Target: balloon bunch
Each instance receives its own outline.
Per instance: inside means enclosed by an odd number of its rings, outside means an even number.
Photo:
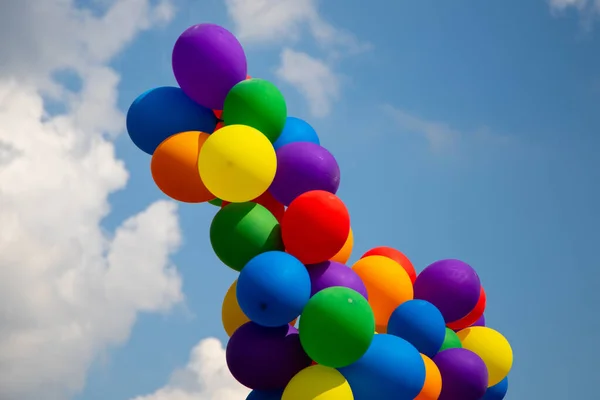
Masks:
[[[322,146],[313,128],[304,121],[287,115],[286,101],[276,86],[265,80],[248,77],[245,53],[237,39],[224,28],[211,24],[198,24],[186,30],[175,43],[172,59],[174,74],[180,87],[160,87],[144,93],[133,102],[127,116],[127,129],[134,144],[152,156],[151,170],[155,183],[167,195],[178,201],[196,203],[209,202],[220,207],[210,226],[210,242],[220,261],[240,274],[223,299],[222,321],[229,338],[225,354],[231,374],[242,384],[253,390],[247,399],[320,400],[412,400],[501,400],[507,392],[507,377],[512,365],[512,350],[504,336],[485,325],[486,296],[477,273],[463,261],[450,259],[434,262],[417,275],[411,261],[399,251],[385,246],[370,250],[351,266],[347,266],[354,242],[348,209],[336,195],[340,182],[340,169],[333,155]]]

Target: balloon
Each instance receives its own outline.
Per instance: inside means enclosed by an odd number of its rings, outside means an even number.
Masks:
[[[243,49],[236,37],[224,28],[217,25],[204,23],[192,26],[182,33],[175,43],[172,55],[172,66],[175,77],[179,85],[186,94],[199,104],[211,109],[222,110],[227,95],[234,86],[245,79],[247,74],[247,60]]]
[[[209,200],[209,202],[210,204],[218,207],[221,207],[223,202],[221,199],[215,198],[211,200]]]
[[[223,119],[226,125],[244,125],[252,127],[261,132],[272,143],[277,140],[284,128],[286,122],[287,112],[287,108],[285,100],[278,88],[270,82],[262,79],[252,78],[239,83],[232,88],[227,95],[223,110]]]
[[[414,284],[414,288],[415,298],[429,301],[439,309],[444,317],[446,322],[451,322],[459,320],[471,312],[476,306],[480,296],[481,286],[480,280],[477,274],[470,265],[458,260],[448,259],[435,262],[424,269],[417,278]]]
[[[441,375],[443,384],[439,400],[480,400],[485,393],[487,387],[488,375],[485,365],[479,356],[469,350],[456,348],[442,351],[437,354],[433,359],[439,370]]]
[[[334,368],[340,368],[351,364],[359,359],[368,349],[374,335],[375,326],[373,314],[366,299],[359,293],[351,289],[343,287],[331,287],[322,290],[315,294],[309,301],[301,315],[299,323],[300,339],[303,347],[312,360],[320,364]]]
[[[270,193],[282,204],[288,205],[301,194],[314,190],[322,190],[334,194],[338,191],[340,180],[340,170],[336,160],[330,152],[319,145],[308,142],[297,142],[285,145],[277,150],[277,171],[274,179],[269,189]]]
[[[487,300],[485,290],[481,286],[479,299],[473,310],[464,317],[456,321],[447,323],[448,327],[456,331],[469,327],[476,323],[482,317],[485,310]]]
[[[217,197],[230,202],[242,202],[249,201],[258,197],[266,191],[273,181],[277,167],[277,161],[275,152],[270,142],[257,130],[248,126],[238,125],[231,125],[214,132],[206,141],[200,151],[198,159],[198,166],[202,180],[208,189]]]
[[[444,341],[446,332],[446,328],[443,317],[438,309],[429,302],[422,300],[410,300],[403,303],[394,310],[389,320],[387,328],[388,333],[402,338],[416,347],[419,352],[424,354],[429,357],[433,357],[438,352]]]
[[[185,132],[171,136],[159,145],[152,156],[151,165],[152,176],[156,184],[163,193],[176,200],[189,203],[196,203],[208,201],[214,198],[202,182],[196,165],[198,152],[210,135],[200,132]]]
[[[281,390],[261,391],[253,390],[246,398],[246,400],[281,400],[283,392],[283,390],[279,389]]]
[[[232,284],[226,293],[222,305],[222,324],[228,336],[231,337],[236,330],[250,320],[241,309],[237,300],[236,292],[237,280],[232,283]]]
[[[507,394],[508,388],[508,377],[506,377],[497,384],[488,388],[484,396],[481,400],[503,400]]]
[[[421,354],[425,367],[425,381],[423,386],[418,396],[413,399],[416,400],[438,400],[440,394],[442,389],[442,378],[439,370],[435,363],[428,357],[422,354]]]
[[[376,321],[377,332],[381,333],[385,333],[387,328],[388,322],[394,310],[401,304],[413,298],[413,288],[409,277],[405,270],[399,266],[396,262],[386,257],[374,255],[376,256],[368,256],[357,261],[352,268],[361,278],[365,285],[369,296],[369,302],[374,313]]]
[[[410,278],[412,283],[414,283],[417,276],[414,267],[412,263],[404,254],[397,250],[390,247],[381,246],[372,249],[363,254],[362,258],[375,255],[384,256],[389,258],[395,261],[399,264],[405,269],[408,274]]]
[[[359,293],[368,300],[368,296],[366,288],[360,277],[350,268],[343,264],[332,261],[326,261],[324,262],[307,266],[311,282],[311,296],[320,291],[327,288],[336,286],[345,287],[352,289]]]
[[[128,134],[135,145],[141,150],[148,154],[152,155],[159,144],[172,135],[183,132],[198,131],[209,133],[213,132],[217,123],[217,120],[210,109],[200,106],[187,97],[181,89],[176,87],[158,87],[145,92],[135,99],[127,112],[126,123]]]
[[[297,374],[288,384],[285,389],[281,400],[354,400],[351,388],[345,378],[335,369],[320,365],[315,365],[304,369]]]
[[[277,150],[281,147],[290,143],[301,142],[310,142],[319,145],[320,141],[316,131],[304,120],[294,117],[287,117],[284,128],[279,137],[273,144],[275,149]]]
[[[270,251],[258,255],[248,262],[239,275],[236,294],[239,304],[244,313],[253,321],[262,326],[273,327],[285,325],[300,315],[311,295],[311,281],[308,272],[303,264],[293,256],[281,251]]]
[[[241,271],[247,262],[259,254],[269,251],[284,249],[279,224],[273,215],[264,207],[255,203],[249,202],[245,203],[231,203],[217,212],[210,226],[210,239],[213,249],[218,257],[224,264],[237,271]]]
[[[342,264],[346,264],[350,258],[353,249],[354,239],[353,232],[351,228],[350,228],[348,236],[345,243],[338,253],[331,258],[331,262],[332,261],[338,262]]]
[[[272,197],[273,196],[267,191],[257,198],[252,200],[253,203],[256,203],[261,205],[268,209],[275,217],[280,223],[283,219],[283,215],[285,211],[285,207],[280,203]],[[226,201],[222,201],[222,208],[231,203]]]
[[[248,322],[235,331],[227,344],[226,353],[226,362],[231,373],[238,382],[252,389],[259,390],[274,390],[284,388],[294,375],[312,363],[302,348],[295,328],[289,325],[273,328],[263,327],[252,322]]]
[[[441,352],[441,351],[453,348],[461,348],[463,347],[461,342],[459,338],[455,332],[449,328],[446,328],[445,336],[444,341],[439,351]]]
[[[485,315],[482,314],[478,320],[470,326],[486,326]]]
[[[412,400],[419,394],[425,381],[425,366],[421,355],[411,344],[396,336],[385,334],[377,334],[373,339],[368,351],[356,363],[340,369],[352,389],[355,400],[392,399],[404,400]]]
[[[337,196],[325,191],[312,191],[303,194],[295,199],[286,210],[282,223],[282,236],[287,252],[294,255],[305,264],[314,264],[329,260],[341,250],[347,240],[350,229],[350,217],[345,205]]]
[[[482,359],[486,366],[489,374],[489,381],[487,386],[493,386],[497,384],[505,378],[511,370],[513,361],[513,354],[511,346],[504,336],[495,330],[488,327],[470,327],[458,332],[457,335],[461,342],[463,347],[477,354]]]

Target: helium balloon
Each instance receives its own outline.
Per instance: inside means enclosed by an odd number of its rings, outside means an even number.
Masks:
[[[218,207],[221,207],[223,202],[221,199],[215,198],[211,200],[209,200],[209,202],[210,204]]]
[[[504,379],[494,386],[488,387],[484,396],[481,400],[503,400],[507,394],[508,388],[508,377],[505,377]]]
[[[327,150],[319,145],[308,142],[296,142],[285,145],[277,150],[277,172],[269,190],[274,197],[282,204],[288,205],[301,194],[314,190],[322,190],[334,194],[338,191],[340,180],[340,169],[333,155]]]
[[[462,348],[462,344],[459,338],[455,332],[449,328],[446,328],[444,341],[439,351],[441,352],[441,351],[453,348]]]
[[[277,150],[281,147],[291,143],[300,142],[310,142],[319,145],[320,141],[316,131],[304,120],[294,117],[287,117],[284,128],[279,137],[273,144],[275,149]]]
[[[284,390],[281,400],[354,400],[351,388],[345,378],[335,369],[320,365],[315,365],[306,368],[293,377]]]
[[[414,284],[414,288],[415,298],[429,301],[439,309],[444,317],[446,322],[451,322],[456,321],[464,317],[475,308],[479,299],[481,290],[481,285],[479,277],[472,267],[462,261],[456,260],[448,259],[435,262],[424,269],[417,278]]]
[[[385,333],[387,328],[388,322],[394,310],[401,304],[413,298],[413,291],[412,284],[408,275],[404,269],[396,262],[387,257],[374,255],[376,256],[368,256],[357,261],[352,268],[361,278],[365,285],[369,296],[369,303],[374,313],[376,321],[377,332],[381,333]]]
[[[367,291],[364,284],[359,276],[350,268],[343,264],[332,261],[327,261],[322,263],[307,266],[308,273],[311,281],[311,296],[320,291],[327,288],[336,286],[349,288],[354,290],[359,293],[368,300]]]
[[[482,359],[486,366],[489,374],[489,381],[487,386],[493,386],[497,384],[505,378],[511,370],[513,361],[513,354],[511,346],[504,336],[495,330],[487,327],[470,327],[458,332],[457,335],[461,342],[463,347],[477,354]]]
[[[470,326],[486,326],[485,315],[482,314],[480,318],[474,323]]]
[[[226,97],[232,88],[247,77],[247,60],[243,49],[236,37],[224,28],[213,24],[199,24],[190,27],[180,35],[175,44],[172,55],[172,66],[175,77],[180,87],[191,99],[207,108],[219,110],[223,109]]]
[[[226,293],[222,305],[222,324],[228,336],[231,337],[236,330],[241,326],[250,321],[250,320],[241,309],[237,300],[236,292],[237,280],[232,283],[232,284]]]
[[[255,203],[249,202],[245,203],[231,203],[217,212],[210,226],[210,239],[213,249],[218,257],[224,264],[237,271],[241,271],[247,262],[259,254],[269,251],[284,249],[279,224],[273,215],[264,207]]]
[[[486,294],[482,286],[480,292],[480,296],[475,308],[464,317],[456,321],[447,323],[447,326],[455,331],[458,331],[473,325],[482,317],[485,310],[486,304]]]
[[[279,222],[281,222],[285,211],[285,207],[280,203],[272,197],[273,196],[267,191],[257,198],[252,200],[253,203],[256,203],[261,205],[268,209],[275,217]],[[226,201],[222,201],[222,208],[231,203]]]
[[[415,282],[417,276],[414,267],[412,263],[404,254],[397,250],[389,247],[382,246],[374,248],[366,252],[361,258],[376,255],[387,257],[395,261],[399,264],[405,269],[413,283]]]
[[[160,143],[176,133],[195,131],[210,133],[214,131],[217,121],[211,110],[195,103],[179,88],[173,87],[159,87],[147,91],[140,95],[131,105],[127,113],[126,122],[128,134],[135,145],[141,150],[148,154],[152,155]]]
[[[230,372],[238,382],[254,390],[275,390],[284,388],[294,375],[311,364],[311,361],[302,348],[295,328],[289,325],[273,328],[263,327],[252,322],[248,322],[235,331],[227,344],[226,353],[226,361]]]
[[[424,362],[420,354],[410,343],[396,336],[385,334],[379,334],[374,337],[368,350],[360,359],[351,365],[340,369],[352,389],[355,400],[391,399],[412,400],[418,395],[424,385],[426,373]]]
[[[392,313],[387,326],[388,333],[402,338],[412,344],[419,352],[424,354],[429,357],[433,357],[440,349],[444,341],[446,332],[446,328],[443,317],[438,309],[429,302],[422,300],[409,300],[398,306]]]
[[[331,262],[332,261],[338,262],[342,264],[346,264],[350,258],[353,249],[354,239],[353,232],[351,228],[350,228],[348,236],[345,243],[338,253],[331,258]]]
[[[256,256],[248,262],[239,275],[236,294],[240,307],[251,320],[262,326],[273,327],[286,325],[292,320],[300,315],[311,295],[311,282],[308,271],[300,261],[291,255],[280,251],[269,251]]]
[[[215,198],[202,182],[197,167],[197,158],[198,152],[209,136],[207,133],[193,131],[180,133],[169,137],[156,148],[151,161],[151,172],[154,181],[161,191],[168,196],[181,202],[194,203],[206,202]]]
[[[253,390],[246,398],[246,400],[281,400],[283,392],[282,388],[279,390],[263,391]]]
[[[478,355],[466,349],[448,349],[438,353],[433,359],[439,370],[442,378],[442,389],[438,400],[480,400],[485,393],[487,388],[488,374],[484,363]]]
[[[315,294],[308,302],[301,316],[299,323],[300,339],[303,347],[312,360],[319,364],[335,368],[343,367],[351,364],[363,356],[369,347],[374,336],[375,324],[373,313],[367,301],[360,293],[345,287],[331,287],[322,290]]]
[[[252,78],[236,84],[229,92],[225,101],[222,117],[226,125],[244,125],[252,127],[261,132],[272,144],[278,139],[285,126],[287,114],[287,108],[285,100],[278,88],[270,82],[262,79]]]
[[[413,400],[438,400],[440,394],[442,389],[442,378],[439,370],[435,363],[428,357],[422,354],[421,354],[425,367],[425,381],[423,386],[420,392]]]
[[[203,182],[210,192],[220,199],[231,202],[245,202],[256,198],[263,194],[272,183],[277,167],[277,160],[275,152],[270,142],[258,131],[252,127],[240,125],[233,125],[222,128],[210,135],[200,150],[198,161],[198,168]]]
[[[338,197],[328,192],[316,190],[305,193],[296,198],[287,209],[284,215],[282,223],[282,237],[285,245],[286,251],[295,256],[305,264],[314,264],[329,260],[341,250],[347,240],[350,229],[350,217],[345,205]]]

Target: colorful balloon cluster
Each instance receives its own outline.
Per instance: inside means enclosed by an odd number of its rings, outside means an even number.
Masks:
[[[188,29],[178,38],[173,51],[173,71],[180,87],[161,87],[148,91],[135,100],[127,114],[127,127],[132,140],[141,150],[152,155],[151,170],[156,185],[169,197],[182,202],[209,202],[220,207],[210,227],[210,243],[221,262],[240,273],[225,296],[222,308],[223,326],[230,337],[226,351],[227,364],[233,377],[252,390],[247,399],[320,400],[414,400],[501,400],[507,392],[507,375],[513,363],[511,346],[501,334],[485,325],[486,296],[477,273],[465,262],[450,259],[434,262],[417,275],[411,261],[399,251],[385,246],[370,250],[351,266],[347,267],[354,241],[348,209],[336,195],[340,182],[340,169],[333,155],[321,145],[313,128],[300,118],[288,117],[285,99],[275,85],[265,80],[248,77],[245,53],[237,39],[225,29],[214,24],[199,24]]]

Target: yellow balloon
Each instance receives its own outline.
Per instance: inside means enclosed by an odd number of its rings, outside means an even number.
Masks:
[[[348,237],[343,247],[335,256],[331,258],[331,261],[340,262],[338,263],[346,264],[350,257],[353,249],[354,239],[352,229],[350,229]]]
[[[467,328],[458,332],[457,333],[463,347],[479,355],[484,362],[488,370],[488,387],[494,386],[504,379],[509,373],[512,367],[513,361],[513,354],[511,346],[505,337],[500,333],[493,329],[486,327],[477,326]]]
[[[222,305],[222,324],[227,334],[231,337],[238,328],[250,320],[241,309],[237,300],[236,294],[237,280],[232,283],[225,296]]]
[[[198,167],[201,179],[208,190],[216,197],[229,202],[244,202],[253,200],[263,194],[271,184],[275,176],[277,165],[276,153],[269,139],[259,131],[254,128],[243,125],[230,125],[222,128],[211,134],[200,150],[198,160]]]
[[[282,400],[354,400],[352,391],[348,383],[341,373],[335,369],[319,365],[313,365],[302,370],[293,377],[286,387],[282,396]]]

